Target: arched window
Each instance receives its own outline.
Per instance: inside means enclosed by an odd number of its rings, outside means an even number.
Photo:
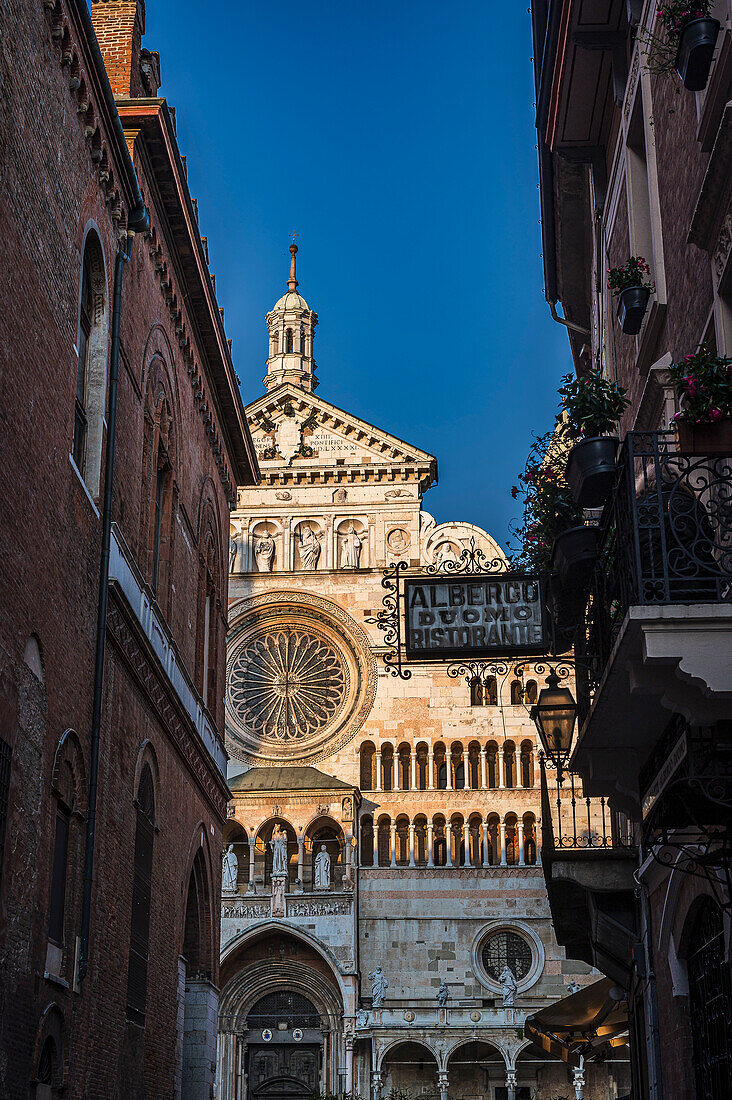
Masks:
[[[60,739],[56,749],[52,775],[52,793],[54,797],[53,847],[48,915],[48,942],[46,954],[46,968],[50,973],[68,978],[73,965],[73,948],[81,889],[80,875],[85,783],[84,763],[78,738],[73,730],[67,730]]]
[[[511,682],[510,689],[510,695],[511,705],[517,706],[522,704],[523,688],[521,683],[517,678]]]
[[[73,461],[93,497],[99,497],[102,453],[103,427],[106,409],[108,338],[106,281],[102,248],[96,233],[90,232],[86,239],[82,261],[77,340],[78,357],[77,362],[72,453]]]
[[[361,746],[360,753],[360,788],[364,791],[372,791],[374,782],[373,772],[374,766],[375,749],[373,743],[367,742]]]
[[[361,865],[365,867],[374,866],[374,836],[373,819],[368,815],[361,818],[361,836],[360,859]]]
[[[176,489],[174,473],[174,437],[172,409],[167,395],[162,362],[157,358],[151,366],[145,401],[142,480],[142,500],[143,546],[147,559],[147,575],[159,606],[164,614],[168,614],[172,579],[173,545]]]
[[[496,706],[498,701],[497,690],[497,681],[495,676],[490,676],[482,680],[477,677],[471,680],[470,688],[471,690],[471,706]]]
[[[127,1018],[140,1025],[145,1024],[152,876],[155,806],[154,784],[150,764],[144,763],[138,787],[137,801],[131,919],[127,989]]]
[[[198,630],[198,686],[205,704],[217,721],[220,707],[220,696],[223,692],[218,690],[220,641],[223,646],[221,631],[221,601],[219,589],[220,566],[217,541],[213,518],[209,517],[203,528],[200,562]]]
[[[527,705],[532,705],[537,703],[537,684],[535,680],[530,680],[526,682],[524,698]]]
[[[36,1074],[35,1100],[50,1100],[61,1095],[60,1087],[62,1083],[62,1078],[58,1046],[53,1036],[48,1036],[45,1040],[41,1049]]]
[[[293,333],[292,329],[287,329],[285,335],[285,353],[293,353]]]
[[[687,961],[693,1053],[692,1058],[696,1082],[697,1096],[714,1098],[728,1095],[729,1083],[732,1078],[732,1036],[729,1025],[732,1014],[732,991],[729,965],[725,957],[725,938],[722,911],[712,897],[706,897],[700,904],[694,917],[688,942]]]

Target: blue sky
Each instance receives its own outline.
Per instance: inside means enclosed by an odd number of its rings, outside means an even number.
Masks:
[[[429,0],[270,2],[147,0],[146,47],[161,51],[162,92],[177,111],[178,139],[200,215],[245,401],[260,396],[267,348],[264,315],[286,287],[290,230],[298,230],[300,290],[320,316],[315,346],[320,396],[438,456],[439,484],[426,495],[424,505],[439,521],[459,519],[477,523],[505,543],[509,521],[518,511],[509,493],[535,432],[551,427],[560,375],[570,368],[565,330],[552,321],[543,298],[528,3]]]

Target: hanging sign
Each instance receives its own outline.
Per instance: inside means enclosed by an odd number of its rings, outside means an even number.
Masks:
[[[550,645],[544,609],[545,604],[542,578],[537,576],[504,573],[441,577],[415,576],[404,578],[405,652],[407,661],[453,658],[499,657],[519,654],[546,653]]]

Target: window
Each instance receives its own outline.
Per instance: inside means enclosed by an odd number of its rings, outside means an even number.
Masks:
[[[291,329],[287,329],[285,335],[285,353],[293,353],[293,332]]]
[[[71,457],[93,498],[99,497],[102,459],[103,432],[106,404],[108,337],[106,280],[102,247],[95,233],[91,232],[87,235],[81,266],[79,311],[77,334],[77,358]]]
[[[695,916],[690,935],[687,960],[693,1052],[693,1063],[698,1098],[727,1096],[732,1074],[732,1034],[728,1023],[732,1015],[732,990],[729,967],[725,957],[725,939],[722,911],[712,898],[704,898]]]
[[[481,961],[486,974],[495,982],[499,982],[501,974],[506,966],[510,968],[519,983],[530,973],[533,961],[531,947],[524,937],[514,932],[504,929],[488,934],[481,947]]]
[[[470,685],[471,695],[471,706],[493,706],[497,705],[497,682],[495,677],[489,676],[483,681],[477,677],[472,680]]]
[[[512,680],[510,687],[510,691],[511,705],[517,706],[522,704],[523,690],[522,683],[518,680]]]
[[[168,379],[162,359],[155,354],[150,367],[145,400],[141,490],[141,540],[144,557],[144,572],[155,594],[157,604],[164,615],[170,616],[171,606],[175,518],[177,495],[177,487],[174,474],[175,454],[175,435],[172,409],[168,396]]]
[[[59,803],[57,810],[52,870],[48,938],[59,947],[64,947],[64,926],[69,830],[69,815],[66,807]]]
[[[150,767],[147,763],[143,766],[138,789],[135,840],[132,901],[127,990],[127,1019],[141,1026],[145,1024],[152,875],[154,831],[154,784]]]

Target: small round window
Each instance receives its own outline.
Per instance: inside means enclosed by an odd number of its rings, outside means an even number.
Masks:
[[[494,982],[498,982],[505,967],[509,967],[519,983],[529,974],[532,967],[533,957],[530,945],[524,937],[514,932],[502,929],[488,935],[481,947],[481,962],[486,973]]]

